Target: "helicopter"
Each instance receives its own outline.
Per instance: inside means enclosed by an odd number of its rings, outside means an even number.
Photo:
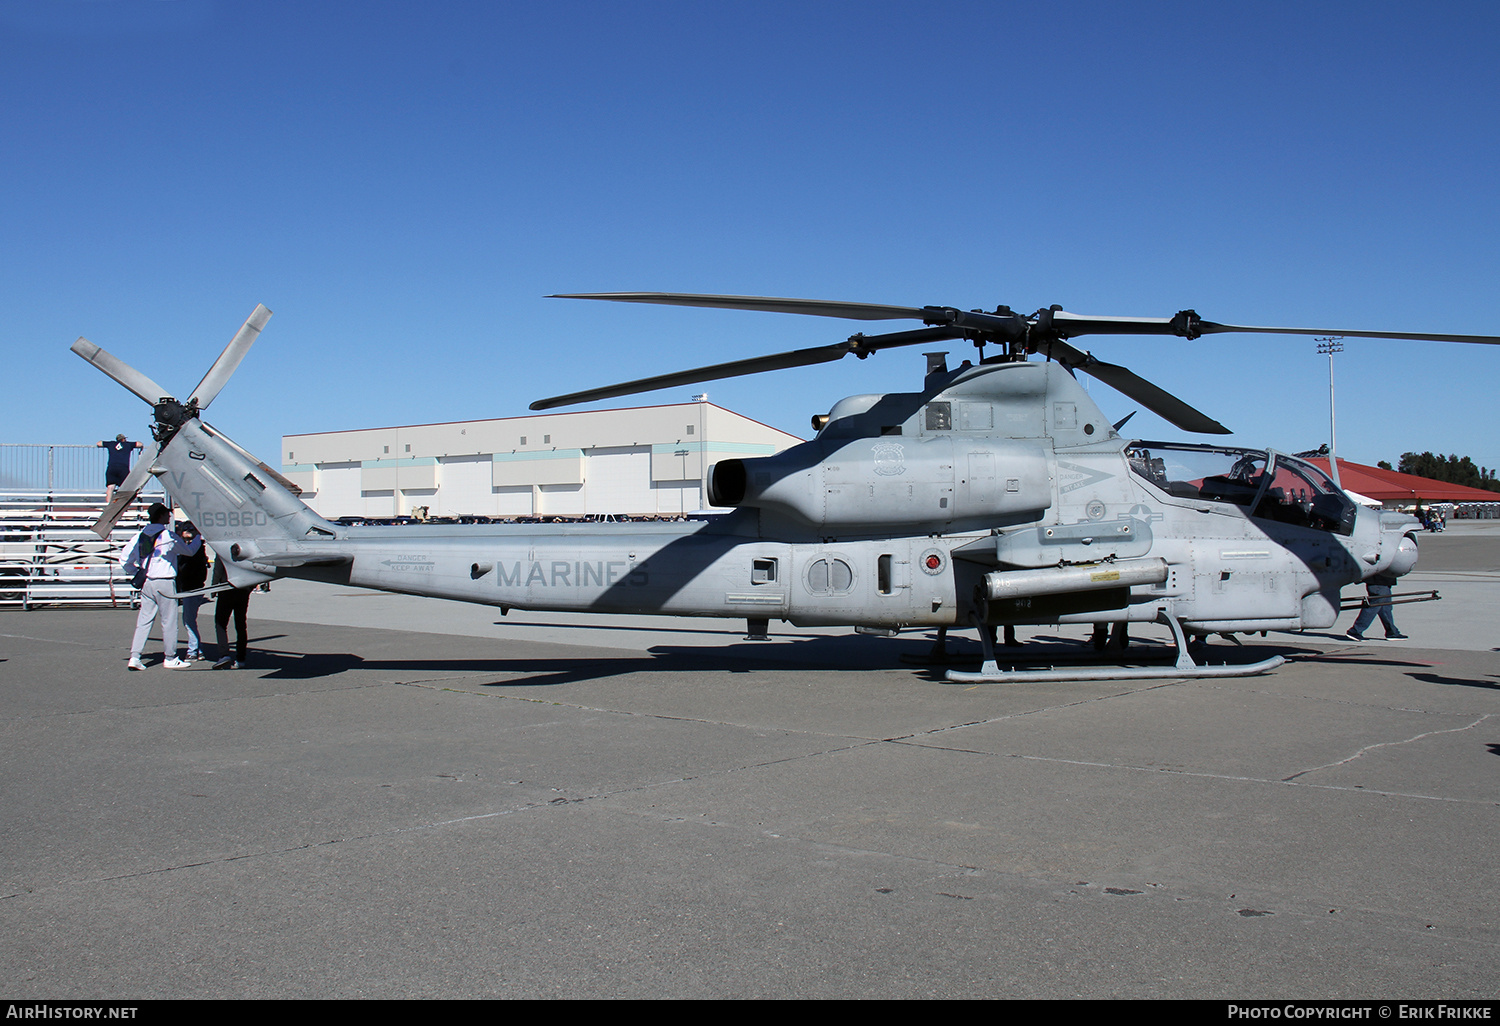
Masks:
[[[1356,505],[1326,473],[1300,458],[1271,450],[1125,438],[1075,379],[1080,372],[1106,383],[1185,432],[1229,434],[1218,421],[1120,365],[1106,363],[1069,342],[1083,335],[1298,334],[1500,344],[1500,336],[1246,326],[1209,322],[1190,309],[1165,319],[1077,315],[1053,305],[1034,314],[762,297],[636,292],[547,297],[775,312],[858,320],[918,320],[925,326],[661,375],[537,400],[539,410],[747,374],[869,356],[886,349],[964,340],[978,348],[977,359],[949,368],[945,352],[930,352],[919,390],[849,396],[813,420],[815,438],[768,457],[724,459],[708,468],[708,503],[731,512],[677,523],[351,526],[328,521],[300,501],[295,485],[201,419],[272,315],[258,305],[185,402],[83,337],[71,349],[154,408],[153,441],[93,527],[104,538],[151,474],[197,526],[239,588],[288,577],[529,610],[745,618],[749,638],[764,638],[772,619],[804,626],[848,626],[870,635],[937,629],[933,660],[942,663],[949,629],[977,628],[984,656],[978,672],[948,668],[949,681],[999,683],[1057,680],[1224,677],[1268,672],[1284,659],[1216,666],[1197,661],[1191,642],[1211,635],[1332,627],[1340,613],[1342,589],[1374,576],[1403,576],[1417,565],[1417,520]],[[1165,623],[1177,649],[1172,667],[1133,665],[1001,670],[993,636],[999,625]]]

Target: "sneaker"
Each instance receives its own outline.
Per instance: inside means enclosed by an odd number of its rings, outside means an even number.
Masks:
[[[204,657],[201,652],[197,651],[187,652],[184,658],[188,661],[203,661]]]
[[[1386,640],[1408,640],[1408,636],[1398,632],[1385,635]]]
[[[231,670],[236,668],[235,660],[230,656],[224,656],[214,663],[212,669],[217,670]]]
[[[1346,637],[1357,642],[1362,642],[1366,640],[1364,636],[1358,632],[1352,629],[1351,629],[1346,632]]]
[[[145,667],[139,657],[132,656],[127,663],[128,670],[135,671],[141,671],[145,669]]]
[[[163,667],[167,669],[174,670],[191,668],[191,663],[185,660],[169,657],[163,662]]]

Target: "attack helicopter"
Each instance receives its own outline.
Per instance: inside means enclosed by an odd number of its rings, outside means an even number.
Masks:
[[[917,320],[925,326],[652,377],[538,400],[538,410],[747,374],[869,356],[885,349],[963,340],[978,348],[977,359],[949,368],[946,353],[932,352],[918,391],[849,396],[815,419],[816,437],[770,457],[720,460],[708,470],[709,502],[726,515],[678,523],[347,526],[325,520],[298,499],[296,487],[201,418],[270,318],[259,305],[186,401],[178,401],[148,377],[80,337],[72,349],[154,408],[153,441],[94,527],[104,537],[151,474],[195,523],[238,587],[292,577],[519,609],[745,618],[750,636],[764,635],[771,620],[888,634],[919,629],[977,628],[984,654],[979,672],[948,669],[949,680],[992,682],[1246,675],[1273,670],[1283,659],[1210,666],[1193,659],[1189,638],[1333,626],[1343,588],[1376,575],[1401,576],[1416,566],[1416,520],[1358,506],[1318,467],[1285,453],[1209,444],[1147,441],[1122,437],[1076,380],[1079,371],[1106,383],[1186,432],[1228,434],[1224,425],[1122,366],[1101,361],[1069,341],[1084,335],[1296,334],[1500,344],[1500,336],[1229,325],[1205,320],[1189,309],[1165,319],[1077,315],[1054,306],[1023,316],[1002,305],[991,311],[758,297],[609,292],[550,297],[789,313],[856,320]],[[992,634],[999,625],[1140,623],[1164,622],[1176,641],[1175,665],[1000,670]]]

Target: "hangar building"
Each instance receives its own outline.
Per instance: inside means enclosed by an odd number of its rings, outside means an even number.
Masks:
[[[429,516],[579,516],[593,514],[673,515],[705,508],[707,468],[721,458],[771,455],[802,441],[796,437],[703,400],[689,403],[611,410],[542,414],[500,419],[363,429],[283,436],[283,474],[304,490],[302,498],[324,518],[406,516],[424,505]]]

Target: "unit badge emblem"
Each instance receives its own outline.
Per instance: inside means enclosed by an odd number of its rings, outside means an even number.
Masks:
[[[897,476],[905,473],[904,458],[904,452],[901,445],[892,443],[882,443],[874,446],[872,451],[874,462],[874,471],[877,475],[886,476]]]

